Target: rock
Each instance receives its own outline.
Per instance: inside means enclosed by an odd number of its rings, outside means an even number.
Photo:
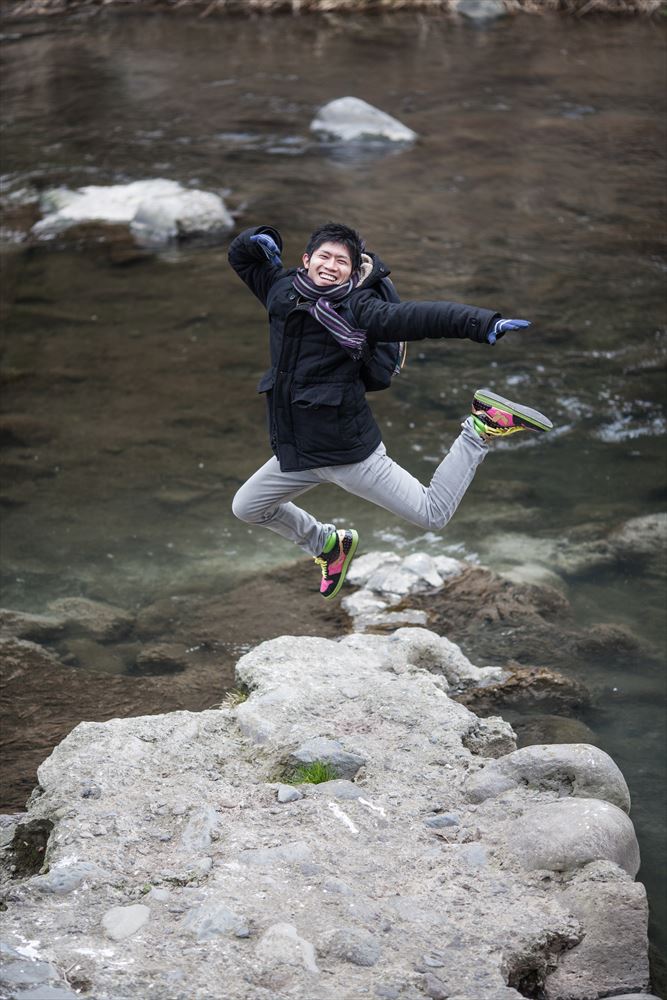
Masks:
[[[391,116],[360,99],[353,97],[343,97],[330,102],[320,109],[310,125],[311,130],[325,137],[345,141],[375,139],[385,140],[393,142],[412,143],[417,137],[416,133]]]
[[[575,718],[557,715],[540,715],[536,714],[513,719],[512,726],[516,733],[518,746],[520,747],[538,744],[573,743],[585,743],[593,745],[597,745],[595,734],[586,724]]]
[[[430,828],[439,829],[454,827],[459,826],[460,820],[455,815],[445,813],[426,818],[424,821],[424,825]]]
[[[0,944],[0,953],[2,960],[2,984],[13,988],[33,986],[35,984],[44,984],[54,981],[58,981],[60,977],[57,968],[49,962],[27,957],[14,948],[5,944]]]
[[[77,639],[71,639],[66,642],[63,647],[67,655],[64,655],[65,662],[71,666],[73,659],[77,666],[88,671],[99,673],[118,674],[126,673],[128,664],[116,645],[110,646],[86,637]]]
[[[366,762],[364,758],[358,754],[346,751],[339,741],[319,737],[306,741],[289,755],[289,764],[295,768],[309,765],[316,762],[320,762],[329,766],[337,778],[353,779]]]
[[[583,1000],[596,995],[614,996],[616,1000],[621,1000],[617,993],[608,991],[621,989],[636,990],[649,989],[649,965],[643,946],[647,916],[645,895],[636,883],[618,880],[599,886],[595,894],[591,894],[591,882],[586,877],[588,871],[584,868],[579,878],[569,883],[562,892],[563,904],[589,929],[583,939],[572,949],[564,952],[559,959],[556,969],[546,978],[544,992],[545,1000],[559,1000],[563,997],[573,1000]],[[595,979],[590,974],[590,968],[596,968]],[[647,994],[641,993],[642,1000],[647,1000]]]
[[[580,799],[570,798],[536,805],[528,810],[518,819],[509,823],[503,835],[507,852],[527,870],[543,869],[557,871],[571,871],[598,860],[611,860],[634,878],[639,868],[639,850],[632,822],[622,810],[612,804],[594,799]]]
[[[176,182],[162,179],[137,181],[126,185],[103,186],[89,186],[73,191],[63,188],[49,190],[43,195],[41,208],[45,216],[32,227],[32,235],[39,239],[49,239],[69,228],[86,221],[102,221],[127,224],[135,239],[142,246],[162,246],[176,240],[191,237],[204,237],[208,240],[222,238],[233,227],[233,220],[221,198],[213,193],[186,189]]]
[[[462,743],[472,754],[485,757],[501,757],[517,749],[513,730],[509,724],[499,717],[489,717],[484,719],[478,719],[471,723],[470,727],[462,737]]]
[[[105,913],[102,919],[102,925],[107,936],[115,941],[123,940],[133,935],[148,922],[150,915],[150,908],[142,904],[132,904],[134,905],[113,907]]]
[[[543,667],[522,667],[517,664],[511,664],[499,683],[464,690],[456,699],[478,714],[485,715],[490,712],[508,709],[523,711],[561,711],[585,707],[590,704],[591,696],[583,684],[556,671]]]
[[[308,972],[315,974],[319,973],[315,958],[315,950],[312,944],[304,938],[300,937],[295,926],[289,923],[281,922],[270,926],[262,936],[256,947],[257,958],[263,963],[270,966],[283,964],[293,966],[302,967]]]
[[[121,609],[104,603],[82,598],[72,597],[59,599],[49,603],[48,607],[69,623],[73,627],[92,638],[104,641],[108,641],[121,638],[129,632],[134,622],[133,616]]]
[[[248,849],[241,852],[238,859],[242,864],[260,867],[272,867],[276,865],[298,865],[309,862],[312,858],[311,848],[303,841],[298,841],[293,843],[262,849]]]
[[[456,0],[455,12],[477,23],[482,23],[497,19],[506,14],[505,4],[500,0]]]
[[[64,895],[72,892],[86,884],[91,884],[104,878],[104,874],[97,865],[84,861],[78,861],[67,865],[59,864],[53,865],[45,875],[37,876],[31,884],[41,892]]]
[[[281,784],[279,784],[277,788],[277,800],[282,803],[297,801],[303,798],[303,794],[296,788],[292,786]]]
[[[463,687],[477,684],[483,676],[486,684],[490,679],[500,681],[506,674],[500,669],[484,674],[464,655],[459,646],[443,636],[439,636],[434,632],[418,628],[399,628],[392,637],[392,642],[405,644],[407,662],[432,672],[442,673],[452,687]]]
[[[630,519],[609,536],[609,542],[613,547],[619,558],[628,561],[634,561],[649,560],[661,567],[664,573],[667,562],[667,512]]]
[[[494,760],[468,778],[466,788],[470,801],[478,803],[519,785],[542,790],[550,790],[561,796],[570,795],[581,798],[601,799],[616,805],[626,813],[630,812],[630,795],[623,775],[608,754],[594,746],[569,744],[525,747],[514,751],[499,759]]]
[[[329,954],[358,966],[369,967],[376,965],[380,957],[381,951],[379,944],[372,934],[360,928],[352,927],[343,927],[336,930],[324,944],[323,949]]]
[[[158,675],[185,671],[188,666],[186,645],[180,644],[162,643],[144,647],[137,656],[132,672],[143,676],[150,675]]]
[[[351,781],[345,780],[330,780],[332,781],[322,782],[312,787],[316,792],[327,795],[340,800],[354,800],[364,796],[363,789]]]
[[[60,661],[52,652],[35,643],[24,640],[12,638],[0,638],[0,660],[5,671],[32,669],[41,670],[60,666]]]
[[[632,895],[612,887],[630,885],[637,858],[632,823],[621,810],[598,799],[556,799],[558,784],[517,782],[526,765],[510,772],[516,785],[502,796],[470,804],[465,785],[484,757],[514,751],[511,727],[500,718],[479,719],[447,694],[445,677],[410,661],[425,662],[437,647],[416,629],[410,639],[364,634],[337,640],[295,635],[264,642],[237,661],[237,682],[247,685],[248,700],[236,708],[120,718],[77,725],[38,768],[38,787],[19,825],[39,833],[30,857],[58,874],[76,865],[95,865],[99,873],[64,895],[37,891],[34,866],[21,875],[11,871],[10,851],[0,851],[0,881],[11,902],[3,914],[3,934],[9,942],[38,940],[55,968],[70,969],[76,961],[92,996],[217,997],[223,982],[227,1000],[245,1000],[249,996],[353,997],[380,985],[399,989],[400,1000],[417,1000],[424,991],[423,975],[433,975],[448,1000],[517,1000],[519,988],[533,994],[590,933],[595,907],[575,917],[565,892],[586,880],[586,897],[617,901],[620,928],[628,920],[627,967],[639,969],[646,956],[646,919]],[[331,742],[367,762],[359,779],[304,786],[302,800],[290,807],[276,801],[276,779],[290,752],[316,738]],[[607,996],[628,985],[617,965],[604,971],[605,952],[591,947],[568,971],[570,989],[577,976],[605,982]],[[136,901],[152,914],[133,936],[109,941],[102,920],[112,906],[123,910]],[[248,721],[265,735],[261,743],[243,731]],[[124,912],[111,930],[129,931]],[[314,944],[322,947],[322,961],[316,960]]]
[[[182,924],[183,928],[194,935],[198,941],[208,941],[224,935],[229,935],[239,938],[246,938],[250,936],[250,930],[246,920],[231,910],[221,902],[215,900],[211,900],[191,910],[184,919]]]

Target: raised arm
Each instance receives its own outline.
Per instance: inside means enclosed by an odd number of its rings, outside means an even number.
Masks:
[[[282,246],[281,234],[274,228],[267,225],[244,230],[231,243],[228,253],[228,259],[231,266],[257,298],[265,305],[269,290],[276,280],[284,273],[279,256]],[[277,248],[277,253],[270,250],[271,245],[268,240],[255,239],[262,235],[269,237]]]

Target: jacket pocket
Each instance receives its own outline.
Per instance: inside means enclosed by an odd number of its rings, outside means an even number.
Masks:
[[[343,400],[344,386],[340,384],[321,383],[294,387],[292,391],[292,401],[294,405],[302,409],[316,409],[322,407],[339,407]]]
[[[263,375],[258,384],[256,391],[259,393],[265,393],[272,389],[274,384],[274,373],[272,369]]]
[[[310,383],[312,384],[292,386],[291,401],[292,421],[295,441],[297,448],[303,457],[320,465],[334,464],[341,450],[344,437],[341,433],[341,416],[344,411],[345,386],[340,383]]]

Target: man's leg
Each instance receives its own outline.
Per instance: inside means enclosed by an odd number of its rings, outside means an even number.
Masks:
[[[332,482],[349,492],[372,502],[420,527],[439,530],[451,519],[479,467],[489,450],[487,444],[475,430],[469,416],[462,426],[462,431],[443,460],[437,468],[428,487],[424,486],[413,476],[391,459],[382,444],[366,460],[350,465],[318,469],[317,474],[321,481]]]
[[[308,555],[317,556],[323,551],[328,539],[335,530],[335,525],[322,523],[290,501],[318,485],[321,481],[314,469],[301,472],[282,472],[277,458],[273,457],[254,474],[237,492],[232,503],[232,510],[236,517],[247,523],[261,525],[295,543]]]

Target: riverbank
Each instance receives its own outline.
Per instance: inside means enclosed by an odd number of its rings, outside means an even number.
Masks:
[[[168,12],[191,13],[204,17],[216,14],[261,15],[291,13],[328,14],[336,12],[367,13],[406,10],[422,11],[482,20],[505,15],[558,13],[579,18],[598,15],[625,17],[663,17],[667,11],[665,0],[10,0],[4,6],[3,16],[8,19],[31,18],[67,14],[93,14],[110,8],[140,13]]]
[[[235,663],[236,696],[218,708],[79,724],[38,768],[38,785],[24,814],[2,817],[3,954],[14,995],[75,997],[82,989],[103,1000],[150,995],[162,1000],[215,997],[224,981],[227,1000],[336,999],[373,995],[384,1000],[516,1000],[531,995],[553,1000],[649,995],[647,908],[626,781],[609,755],[582,739],[517,747],[514,731],[502,717],[476,714],[465,705],[517,698],[521,669],[498,658],[479,668],[449,639],[411,621],[426,620],[426,609],[413,607],[417,595],[442,608],[469,600],[471,614],[481,591],[506,611],[496,634],[536,628],[562,633],[564,648],[585,634],[569,619],[566,600],[547,586],[519,586],[456,560],[415,554],[394,562],[370,552],[353,567],[357,586],[343,601],[356,626],[373,610],[373,628],[332,638],[285,634],[251,649]],[[545,692],[560,702],[563,724],[585,693],[553,672],[523,670],[523,694],[546,707]]]

